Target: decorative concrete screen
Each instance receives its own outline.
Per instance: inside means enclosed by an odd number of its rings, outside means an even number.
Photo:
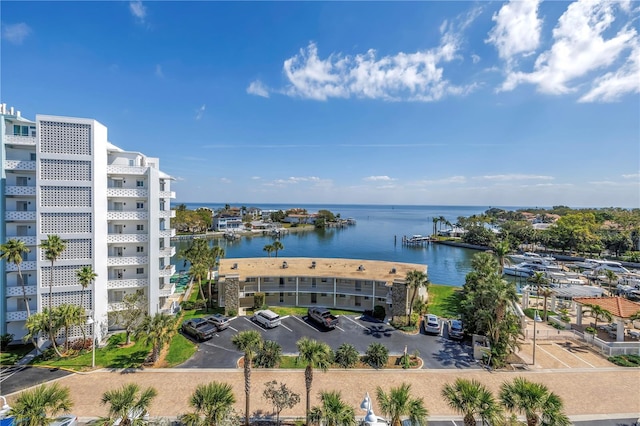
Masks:
[[[70,207],[91,207],[92,203],[91,194],[91,187],[73,187],[51,186],[43,186],[41,189],[41,205],[47,207],[63,206]]]
[[[41,162],[40,178],[46,180],[88,181],[91,181],[92,177],[91,170],[91,161],[82,161],[55,159],[42,159]]]
[[[65,123],[46,121],[41,121],[39,133],[40,137],[40,152],[47,153],[83,155],[91,155],[91,126],[87,124]]]
[[[92,217],[91,213],[42,213],[41,218],[41,233],[46,234],[84,233],[92,233]]]
[[[71,239],[69,240],[65,240],[66,244],[66,248],[62,252],[58,258],[58,260],[92,259],[92,239]],[[41,260],[46,261],[45,252],[44,250],[41,250]]]
[[[79,284],[76,272],[85,265],[60,266],[56,266],[54,262],[53,287],[74,286],[78,286]],[[51,267],[50,266],[41,268],[40,287],[43,288],[49,288],[51,281],[50,271]],[[77,302],[61,302],[64,303],[74,303],[79,304],[79,297]],[[54,297],[54,305],[56,305],[55,300],[55,294]]]

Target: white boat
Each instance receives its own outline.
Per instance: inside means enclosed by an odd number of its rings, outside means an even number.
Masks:
[[[541,260],[534,261],[522,262],[515,265],[506,265],[503,269],[503,274],[519,277],[531,277],[536,272],[542,272],[546,273],[551,272],[561,272],[562,270],[559,265],[551,263],[546,263]]]
[[[628,273],[629,271],[624,268],[620,262],[613,261],[600,259],[585,259],[584,261],[578,262],[574,262],[572,265],[579,268],[586,269],[594,269],[599,268],[604,269],[608,269],[612,270],[617,273]]]
[[[551,256],[543,256],[537,253],[533,252],[523,252],[525,253],[506,255],[511,259],[517,262],[527,262],[531,261],[540,260],[544,262],[554,262],[557,260]]]

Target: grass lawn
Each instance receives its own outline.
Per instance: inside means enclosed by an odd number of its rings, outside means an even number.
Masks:
[[[165,357],[166,367],[172,367],[181,364],[189,359],[197,350],[197,345],[178,332],[177,332],[170,342],[168,351]]]
[[[29,343],[25,344],[10,345],[0,353],[0,365],[5,366],[13,365],[22,358],[34,349],[33,344]]]
[[[429,289],[428,312],[443,317],[450,318],[457,317],[460,312],[460,304],[462,292],[460,287],[435,284],[430,284]]]

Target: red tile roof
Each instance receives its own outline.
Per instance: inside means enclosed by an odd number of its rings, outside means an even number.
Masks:
[[[586,304],[599,306],[608,311],[614,316],[621,318],[628,318],[632,315],[640,311],[640,303],[633,302],[621,297],[585,297],[581,298],[574,298],[573,300],[579,304],[586,305]]]

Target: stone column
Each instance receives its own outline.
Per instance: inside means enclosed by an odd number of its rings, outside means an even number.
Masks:
[[[392,308],[390,314],[393,318],[394,317],[400,316],[405,318],[408,313],[407,289],[407,285],[403,282],[394,282],[392,286]]]
[[[240,309],[239,302],[239,277],[227,277],[225,280],[225,314],[227,314],[233,310],[238,314]]]
[[[620,342],[624,341],[624,320],[621,318],[617,318],[615,319],[617,327],[616,332],[616,342]]]
[[[580,304],[576,304],[576,324],[578,325],[582,325],[582,309]]]

